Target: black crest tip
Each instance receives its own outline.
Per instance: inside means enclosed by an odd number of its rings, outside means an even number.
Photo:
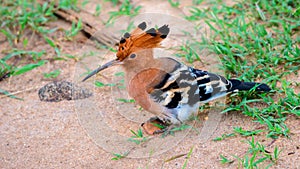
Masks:
[[[126,39],[130,37],[130,35],[127,31],[124,35],[124,39],[125,37]]]
[[[160,37],[163,39],[164,39],[168,36],[166,35],[161,35]]]
[[[139,28],[142,30],[145,30],[147,26],[146,23],[147,22],[143,22],[139,24],[138,27]]]
[[[170,30],[168,26],[169,25],[164,25],[157,30],[163,35],[167,36],[169,34]]]
[[[157,34],[155,29],[153,28],[152,28],[148,30],[147,29],[146,33],[152,36],[156,36]]]
[[[126,39],[122,38],[121,37],[120,44],[127,42],[126,41]]]

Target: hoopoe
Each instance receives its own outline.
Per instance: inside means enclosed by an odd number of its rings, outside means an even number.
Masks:
[[[161,48],[161,43],[168,35],[170,30],[168,25],[164,25],[157,29],[152,28],[145,31],[147,26],[145,22],[141,22],[135,30],[130,33],[125,33],[119,43],[118,50],[115,59],[101,66],[92,72],[82,80],[84,81],[101,71],[112,66],[119,65],[125,70],[125,79],[128,93],[143,109],[157,115],[141,125],[147,134],[155,134],[165,131],[158,126],[162,125],[166,127],[176,124],[180,124],[187,120],[193,114],[197,113],[201,103],[205,103],[233,92],[237,92],[241,90],[249,90],[256,86],[256,91],[260,91],[267,92],[271,90],[266,84],[251,82],[244,82],[234,79],[226,79],[222,76],[212,73],[187,66],[172,58],[166,57],[155,58],[154,53],[154,48]]]

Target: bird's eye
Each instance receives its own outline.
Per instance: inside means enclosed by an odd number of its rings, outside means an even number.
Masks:
[[[136,56],[136,54],[132,54],[131,53],[130,58],[135,58]]]
[[[121,47],[121,50],[124,50],[124,47]]]

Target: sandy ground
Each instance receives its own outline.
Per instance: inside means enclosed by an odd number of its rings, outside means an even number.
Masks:
[[[223,165],[219,162],[221,154],[230,159],[234,160],[234,156],[245,156],[249,146],[244,140],[252,138],[238,136],[215,142],[211,139],[227,133],[231,133],[234,126],[241,126],[246,130],[265,128],[248,117],[236,112],[220,115],[221,108],[211,109],[200,115],[200,120],[194,126],[196,130],[187,130],[175,133],[175,136],[169,136],[165,138],[157,137],[150,138],[145,144],[137,145],[126,140],[131,136],[130,129],[136,131],[139,127],[139,123],[151,116],[146,112],[140,111],[138,106],[132,103],[123,104],[115,100],[121,97],[127,97],[123,90],[120,92],[111,87],[95,88],[93,84],[93,79],[83,83],[78,82],[82,79],[86,64],[91,69],[111,59],[113,55],[107,51],[98,49],[93,45],[78,42],[85,38],[79,35],[75,39],[78,43],[65,41],[60,44],[64,52],[80,57],[92,51],[99,52],[95,55],[84,57],[79,61],[54,61],[21,76],[16,76],[0,82],[0,88],[15,92],[17,96],[25,99],[22,101],[0,96],[0,168],[127,168],[181,168],[188,156],[184,155],[168,162],[164,162],[175,156],[189,153],[193,149],[191,156],[187,163],[187,168],[238,168],[237,160],[230,164]],[[270,168],[300,168],[300,123],[299,118],[288,116],[286,123],[290,130],[290,138],[281,137],[275,141],[266,137],[265,133],[255,136],[255,140],[265,145],[267,150],[272,152],[276,145],[282,151],[278,163]],[[55,103],[41,102],[38,96],[38,89],[50,82],[42,76],[44,72],[48,72],[61,68],[61,75],[54,80],[66,80],[74,82],[93,91],[94,95],[88,99],[72,101],[64,101]],[[136,4],[148,7],[142,8],[141,12],[157,12],[179,17],[186,10],[184,6],[189,4],[189,2],[182,3],[182,9],[171,8],[168,2],[160,2],[159,8],[154,7],[155,1],[137,1]],[[120,78],[113,75],[121,69],[115,68],[107,71],[101,76],[95,78],[105,83],[119,82]],[[129,151],[128,157],[114,162],[112,153],[122,153]],[[43,49],[47,51],[49,56],[53,55],[53,50],[45,44],[41,43],[33,49],[38,50]],[[48,26],[70,27],[67,23],[57,20]],[[211,66],[195,63],[196,68],[211,69]],[[7,47],[8,43],[1,43],[1,48]],[[264,168],[268,164],[263,164],[258,168]],[[290,78],[296,80],[299,78],[294,76]],[[90,2],[87,7],[94,5]]]

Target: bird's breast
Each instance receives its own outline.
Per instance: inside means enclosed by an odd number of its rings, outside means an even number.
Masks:
[[[127,87],[128,92],[131,97],[135,99],[136,103],[137,103],[146,110],[151,112],[155,111],[156,103],[155,103],[150,99],[149,94],[150,93],[154,90],[154,86],[155,86],[160,83],[164,76],[165,76],[166,72],[156,68],[149,68],[144,70],[143,70],[134,74],[130,76],[126,77]]]

